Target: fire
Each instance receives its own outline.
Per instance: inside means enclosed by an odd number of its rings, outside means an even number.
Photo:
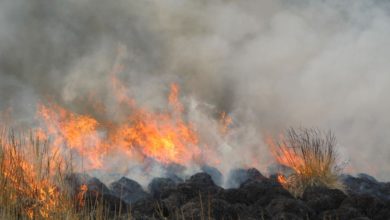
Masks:
[[[268,139],[268,144],[270,147],[272,152],[278,163],[292,169],[288,173],[279,173],[278,179],[281,184],[296,196],[301,196],[305,189],[306,188],[312,186],[324,186],[329,188],[344,189],[343,183],[339,179],[339,175],[343,167],[337,160],[337,154],[335,150],[336,140],[331,132],[324,133],[315,129],[302,129],[296,130],[292,128],[286,131],[286,138],[282,135],[276,143],[271,139]]]
[[[279,139],[282,141],[279,144],[274,142],[275,141],[271,138],[267,138],[267,143],[271,150],[271,152],[279,164],[289,167],[293,169],[298,173],[299,173],[303,170],[301,169],[304,165],[304,161],[291,147],[287,146],[285,142],[284,141],[284,137],[281,135]]]
[[[225,112],[222,112],[220,116],[220,133],[224,135],[227,134],[229,127],[232,123],[233,121],[231,117]]]
[[[170,115],[160,114],[155,114],[147,112],[139,112],[129,119],[131,123],[119,128],[119,133],[126,136],[125,145],[126,146],[137,149],[141,151],[143,155],[154,158],[163,163],[175,163],[184,164],[189,161],[199,153],[197,136],[193,129],[180,119],[173,120]]]
[[[281,143],[275,143],[275,142],[271,137],[267,138],[266,142],[270,149],[272,154],[276,160],[279,164],[290,168],[294,170],[295,172],[299,174],[303,171],[305,166],[303,158],[302,158],[290,147],[285,143],[285,139],[283,135],[280,135],[279,139]],[[277,175],[277,179],[283,186],[287,186],[288,182],[286,177],[284,174],[280,173]]]
[[[45,125],[46,134],[53,139],[53,149],[61,149],[65,145],[71,150],[73,150],[83,157],[86,156],[87,161],[87,166],[93,168],[98,168],[102,166],[100,156],[104,151],[104,146],[100,139],[98,131],[97,132],[98,123],[95,119],[87,115],[78,115],[54,104],[47,106],[41,104],[38,108],[38,113]]]
[[[282,174],[278,174],[277,177],[278,182],[280,183],[284,186],[286,186],[288,183],[286,177]]]
[[[108,95],[114,96],[110,100],[118,111],[114,113],[108,113],[111,107],[92,96],[86,97],[91,107],[97,109],[88,113],[78,112],[64,106],[59,105],[52,101],[37,103],[37,115],[38,126],[32,130],[34,141],[27,143],[24,139],[20,142],[6,141],[5,132],[0,130],[0,169],[0,182],[6,195],[2,195],[1,198],[10,198],[6,201],[0,201],[0,204],[13,204],[17,207],[21,206],[24,214],[29,218],[52,218],[52,214],[62,210],[85,206],[85,195],[88,190],[87,184],[82,184],[76,194],[72,194],[70,199],[67,186],[61,185],[65,181],[56,181],[63,177],[66,172],[78,172],[109,169],[110,156],[119,155],[127,161],[143,162],[146,158],[154,160],[163,165],[178,164],[185,166],[204,161],[206,155],[212,155],[213,158],[207,161],[218,161],[218,156],[209,145],[201,143],[197,130],[193,123],[187,120],[185,108],[180,99],[180,86],[174,83],[170,85],[166,108],[152,109],[139,105],[134,98],[129,95],[129,90],[115,74],[123,69],[122,65],[116,64],[110,74],[111,89]],[[225,134],[231,122],[231,118],[223,112],[221,124],[223,132]],[[67,159],[66,155],[75,160],[69,161],[71,168],[67,165]],[[44,148],[37,148],[43,144]]]
[[[2,187],[1,199],[0,203],[2,207],[16,207],[26,214],[31,220],[38,217],[45,218],[50,218],[51,213],[64,209],[66,204],[61,204],[63,193],[61,193],[54,179],[55,176],[53,170],[57,170],[57,174],[61,172],[62,168],[61,163],[61,159],[54,155],[48,153],[45,144],[38,143],[39,138],[33,140],[23,137],[15,137],[12,133],[8,136],[3,130],[0,137],[0,149],[1,153],[0,162],[0,183]]]
[[[38,108],[38,116],[44,124],[41,130],[45,130],[48,137],[52,139],[54,146],[62,151],[69,151],[77,153],[85,162],[83,165],[85,169],[100,169],[104,168],[104,160],[112,153],[119,152],[123,155],[127,155],[130,160],[137,160],[145,158],[151,158],[163,164],[175,163],[185,165],[189,163],[200,156],[201,152],[199,145],[199,139],[196,131],[193,125],[183,119],[184,108],[182,104],[179,100],[179,86],[172,83],[168,99],[169,108],[165,111],[161,112],[154,112],[142,107],[138,107],[133,99],[127,96],[127,90],[116,77],[112,77],[112,83],[114,94],[119,104],[127,104],[120,108],[127,108],[129,113],[123,117],[124,119],[118,122],[113,119],[100,120],[92,115],[78,114],[55,104],[44,105],[40,104]],[[41,134],[42,137],[46,136]]]
[[[178,99],[179,87],[177,84],[172,84],[171,87],[171,91],[168,98],[169,103],[173,108],[174,113],[179,114],[183,112],[184,111],[184,107],[183,106]]]
[[[81,184],[80,187],[79,191],[76,197],[78,203],[80,207],[84,207],[85,205],[85,194],[88,190],[88,186],[85,184]]]

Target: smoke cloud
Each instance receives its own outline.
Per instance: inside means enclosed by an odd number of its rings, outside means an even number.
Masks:
[[[225,160],[222,170],[250,162],[262,168],[272,160],[264,141],[265,135],[276,134],[291,126],[314,127],[326,130],[332,129],[338,138],[340,156],[349,162],[350,172],[366,172],[380,179],[389,180],[390,176],[390,124],[388,95],[390,91],[390,13],[389,1],[340,0],[318,1],[301,0],[292,2],[284,0],[270,1],[233,1],[229,0],[207,1],[152,0],[138,1],[69,0],[65,1],[41,0],[34,1],[6,0],[0,2],[0,111],[11,110],[13,116],[20,124],[31,124],[36,110],[36,103],[50,98],[81,113],[89,109],[79,101],[80,97],[96,96],[108,104],[110,99],[106,92],[109,73],[116,62],[120,62],[124,67],[120,77],[130,89],[129,93],[143,105],[158,108],[164,105],[170,82],[177,82],[182,88],[182,98],[186,105],[189,118],[196,122],[199,131],[205,140],[214,143]],[[222,110],[233,116],[232,132],[224,140],[213,132],[214,120]],[[124,56],[118,56],[118,49],[125,51]]]

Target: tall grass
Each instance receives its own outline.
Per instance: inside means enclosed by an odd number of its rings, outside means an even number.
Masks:
[[[65,190],[63,178],[66,171],[70,168],[57,153],[52,151],[49,146],[48,142],[40,140],[32,134],[17,134],[13,131],[2,128],[0,133],[0,215],[6,219],[49,219],[66,216],[70,216],[69,210],[72,210],[73,202],[69,195]]]
[[[64,219],[107,219],[107,208],[103,205],[103,201],[99,200],[85,204],[85,196],[77,189],[72,188],[66,178],[73,172],[72,160],[68,158],[62,153],[60,154],[55,146],[51,146],[49,141],[40,139],[39,136],[33,133],[17,133],[11,130],[2,127],[0,130],[0,219]],[[119,217],[120,213],[116,216]]]
[[[284,187],[288,189],[294,196],[301,196],[306,188],[312,186],[322,186],[330,188],[344,189],[343,185],[339,179],[339,175],[342,170],[343,166],[339,161],[336,151],[336,138],[330,131],[325,133],[315,129],[295,129],[291,128],[287,130],[285,134],[275,141],[271,140],[270,144],[277,161],[281,164],[292,168],[292,173],[286,176],[280,176],[280,181]]]
[[[38,220],[42,219],[91,220],[119,219],[123,220],[132,218],[131,210],[127,207],[118,207],[112,208],[112,204],[108,204],[109,200],[105,201],[99,190],[92,190],[87,192],[88,188],[74,171],[71,156],[67,156],[47,140],[42,140],[39,135],[32,132],[27,133],[17,132],[4,128],[0,128],[0,219],[15,220]],[[159,215],[157,218],[165,219],[162,210],[156,210]]]

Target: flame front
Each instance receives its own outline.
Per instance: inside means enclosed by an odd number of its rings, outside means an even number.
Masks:
[[[44,105],[40,104],[38,108],[38,116],[44,123],[42,130],[46,131],[48,137],[52,138],[54,146],[62,151],[67,151],[76,152],[84,161],[83,165],[85,169],[100,169],[104,168],[104,160],[111,154],[115,152],[119,152],[123,155],[127,155],[131,160],[141,160],[145,158],[151,158],[163,164],[168,164],[173,163],[185,165],[195,160],[199,157],[201,152],[197,133],[191,124],[183,120],[183,114],[184,108],[178,98],[179,88],[177,84],[171,84],[171,91],[168,97],[169,109],[164,112],[152,112],[145,108],[137,107],[135,101],[124,95],[125,90],[122,84],[115,78],[113,78],[114,93],[121,104],[125,103],[130,113],[124,117],[125,119],[119,122],[103,120],[101,121],[91,115],[85,115],[77,114],[55,104]]]
[[[73,210],[87,206],[85,202],[88,189],[87,184],[82,184],[76,193],[69,192],[63,178],[68,173],[98,170],[112,172],[112,159],[120,159],[120,167],[126,169],[134,164],[147,165],[152,161],[160,165],[179,164],[186,167],[193,165],[201,165],[206,159],[209,165],[219,162],[218,155],[214,148],[201,141],[194,123],[188,120],[186,109],[180,100],[180,87],[176,84],[171,84],[165,108],[152,109],[138,104],[134,98],[129,95],[129,89],[116,77],[116,73],[122,69],[122,65],[115,65],[111,74],[108,95],[112,95],[108,104],[96,97],[89,96],[87,100],[93,110],[87,113],[62,106],[52,101],[37,103],[37,126],[32,130],[33,136],[37,142],[25,143],[14,143],[12,138],[7,143],[6,132],[0,130],[0,160],[1,164],[0,181],[7,195],[1,196],[10,199],[6,201],[0,201],[1,204],[15,204],[16,209],[21,210],[24,215],[32,219],[39,218],[53,219],[52,214],[68,210]],[[220,133],[225,135],[232,120],[227,114],[221,114]],[[36,147],[45,142],[44,149]],[[118,166],[114,165],[117,173]],[[144,163],[147,158],[149,163]]]

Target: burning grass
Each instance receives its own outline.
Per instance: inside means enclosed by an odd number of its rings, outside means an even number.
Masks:
[[[60,165],[55,163],[55,158],[47,152],[47,144],[31,138],[27,140],[21,137],[16,137],[13,132],[7,132],[3,130],[0,136],[0,183],[1,187],[0,196],[1,214],[6,216],[14,214],[18,216],[31,218],[47,218],[52,215],[53,210],[60,211],[64,206],[60,205],[62,198],[60,193],[57,187],[54,183],[52,172]]]
[[[278,212],[278,204],[289,206],[294,203],[298,207],[306,207],[301,200],[294,200],[290,194],[279,185],[271,184],[267,181],[248,181],[249,185],[244,184],[237,189],[229,190],[222,189],[213,182],[212,177],[205,174],[196,174],[189,179],[171,188],[167,187],[163,192],[175,199],[163,201],[150,194],[138,203],[127,203],[121,199],[121,193],[104,192],[104,184],[97,180],[92,181],[87,175],[74,173],[71,158],[66,158],[63,152],[59,153],[56,146],[51,144],[47,139],[41,140],[42,135],[31,133],[27,135],[21,134],[17,135],[13,132],[6,129],[0,130],[0,219],[132,219],[132,217],[149,216],[160,219],[172,218],[181,219],[210,219],[214,216],[218,219],[229,219],[222,216],[235,216],[231,219],[236,219],[242,216],[254,216],[258,219],[263,219]],[[292,173],[288,175],[279,174],[279,181],[298,198],[307,187],[314,186],[343,189],[343,185],[339,182],[338,175],[341,170],[335,150],[336,141],[334,136],[330,133],[323,133],[317,130],[305,129],[298,130],[290,129],[285,135],[276,141],[270,141],[273,152],[279,163],[292,169]],[[237,201],[254,205],[242,211],[229,212]],[[253,207],[259,208],[259,201],[268,206],[265,210],[254,211]],[[346,197],[343,192],[339,192],[340,197]],[[300,216],[309,216],[308,212]],[[199,192],[199,199],[195,198]]]
[[[40,141],[39,135],[29,134],[15,134],[15,132],[2,128],[0,134],[0,219],[91,219],[99,215],[103,216],[104,208],[98,201],[88,207],[84,207],[85,201],[85,188],[78,193],[74,194],[66,181],[66,176],[72,172],[72,161],[55,151],[50,145],[48,141]]]
[[[73,167],[79,172],[105,168],[107,158],[117,153],[142,163],[145,158],[152,158],[162,164],[178,164],[187,165],[200,158],[201,151],[197,133],[191,122],[186,121],[184,115],[184,108],[179,99],[179,86],[172,83],[168,98],[167,108],[156,112],[136,105],[135,101],[127,96],[126,89],[113,75],[113,90],[119,106],[126,109],[124,114],[114,120],[102,120],[89,114],[78,114],[53,103],[43,104],[38,104],[37,115],[39,125],[33,132],[16,134],[5,126],[0,126],[0,190],[0,219],[88,219],[104,215],[107,204],[103,204],[102,195],[92,195],[93,199],[85,197],[91,196],[85,184],[75,190],[74,186],[70,186],[67,178],[73,174]]]
[[[268,143],[278,163],[292,169],[292,174],[278,174],[278,181],[295,196],[301,196],[306,188],[312,186],[322,186],[330,188],[334,188],[343,190],[343,186],[339,179],[339,175],[341,172],[343,166],[339,163],[335,149],[336,143],[336,138],[331,132],[325,133],[315,129],[300,129],[298,130],[291,128],[286,133],[277,140],[268,139]]]

